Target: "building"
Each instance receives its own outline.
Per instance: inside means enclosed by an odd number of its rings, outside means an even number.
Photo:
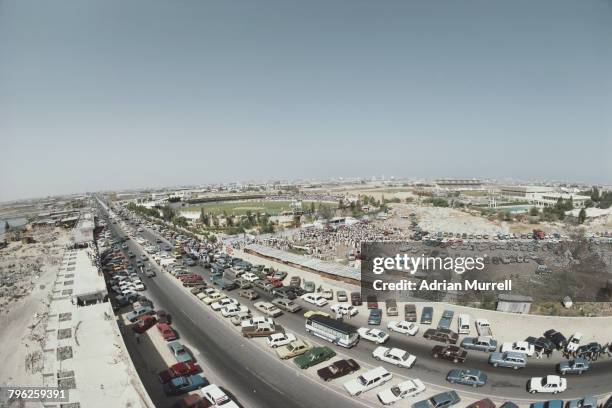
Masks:
[[[497,307],[497,311],[512,313],[523,314],[528,314],[530,310],[531,305],[533,302],[533,298],[526,296],[506,294],[499,294],[498,297]]]
[[[482,181],[475,179],[439,179],[434,182],[439,188],[444,189],[454,190],[475,189],[482,189],[483,185]]]
[[[155,407],[142,383],[127,351],[111,305],[106,296],[104,279],[95,265],[95,248],[87,247],[78,249],[67,250],[59,269],[52,293],[43,348],[43,386],[65,388],[69,390],[70,403],[45,404],[45,407],[68,408],[95,408],[118,407],[150,408]]]
[[[502,196],[513,199],[533,199],[541,196],[545,194],[552,193],[553,191],[552,187],[538,186],[501,186],[501,192]]]
[[[94,240],[94,235],[95,224],[93,215],[90,213],[81,216],[75,227],[72,232],[72,240],[75,245],[81,245],[86,244]]]

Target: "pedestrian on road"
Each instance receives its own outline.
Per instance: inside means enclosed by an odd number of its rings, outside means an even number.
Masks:
[[[137,343],[140,344],[140,335],[139,333],[135,333],[135,338]]]

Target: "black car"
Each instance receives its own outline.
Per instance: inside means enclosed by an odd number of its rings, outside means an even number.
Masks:
[[[593,353],[598,353],[606,350],[598,343],[596,342],[592,342],[581,346],[577,349],[576,354],[579,356],[588,354]]]
[[[360,369],[359,364],[355,360],[351,359],[344,359],[335,362],[332,364],[318,370],[317,373],[322,380],[326,381],[330,381],[337,378],[350,374]]]
[[[561,333],[553,329],[549,329],[551,330],[548,330],[544,333],[544,337],[552,341],[557,349],[561,349],[565,348],[567,344],[567,340],[565,336]]]
[[[429,329],[424,332],[423,336],[425,339],[429,339],[440,342],[445,343],[456,344],[458,340],[458,334],[453,331],[449,329],[445,329],[441,328],[442,329]]]
[[[534,346],[536,352],[544,352],[542,353],[552,352],[555,348],[555,344],[550,340],[544,337],[537,338],[530,336],[524,340],[529,344]]]

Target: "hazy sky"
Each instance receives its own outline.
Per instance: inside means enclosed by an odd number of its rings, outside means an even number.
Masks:
[[[106,189],[260,179],[383,175],[426,177],[504,177],[612,183],[612,2],[603,0],[411,1],[306,0],[298,1],[110,0],[88,1],[0,0],[0,202],[15,198]]]

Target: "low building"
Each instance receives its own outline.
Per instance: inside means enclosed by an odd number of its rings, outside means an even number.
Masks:
[[[500,190],[502,195],[508,198],[517,199],[533,199],[541,196],[545,194],[552,193],[553,191],[552,187],[540,186],[503,186]]]
[[[89,213],[80,217],[77,223],[72,232],[72,240],[75,245],[81,245],[86,244],[94,240],[94,235],[95,223],[93,215]]]
[[[498,297],[497,307],[497,311],[512,313],[523,314],[528,314],[530,310],[531,305],[533,302],[533,298],[528,296],[515,295],[509,294],[499,294]]]
[[[439,179],[434,182],[438,187],[442,189],[455,190],[463,190],[480,189],[484,186],[481,180],[473,179]]]
[[[94,249],[90,247],[66,251],[52,293],[43,348],[43,386],[64,388],[68,389],[70,403],[45,404],[50,407],[91,408],[122,407],[148,408],[154,405],[143,385],[128,353],[110,303],[105,297],[94,302],[82,302],[83,294],[94,293],[104,286],[104,279],[92,262],[95,257]]]

